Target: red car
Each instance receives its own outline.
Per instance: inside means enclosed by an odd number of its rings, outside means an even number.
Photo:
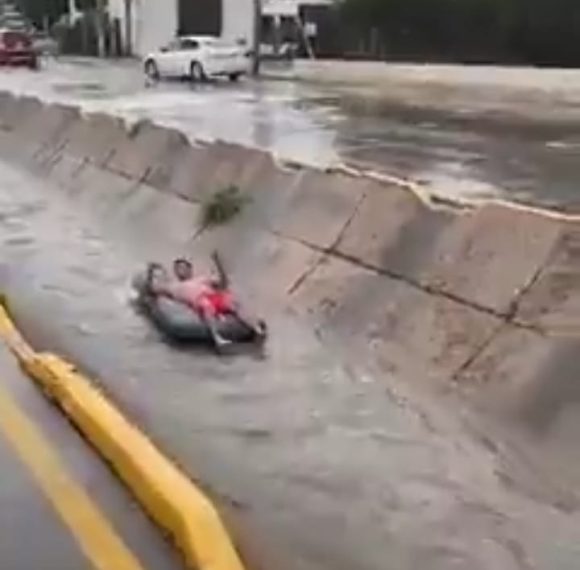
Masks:
[[[38,69],[38,54],[34,49],[30,36],[25,32],[9,30],[0,30],[0,65],[25,66],[34,69]]]

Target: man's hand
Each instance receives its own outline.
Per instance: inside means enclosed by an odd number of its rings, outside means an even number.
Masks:
[[[219,278],[219,283],[218,287],[222,289],[227,289],[229,286],[229,279],[221,261],[218,251],[214,250],[211,255],[212,259],[214,262]]]

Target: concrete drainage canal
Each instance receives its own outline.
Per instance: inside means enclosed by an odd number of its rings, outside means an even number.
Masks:
[[[574,453],[577,429],[575,379],[578,309],[577,219],[495,203],[478,208],[436,208],[414,190],[360,172],[322,171],[276,163],[269,155],[226,143],[190,144],[180,133],[143,122],[129,130],[120,120],[5,94],[0,98],[0,193],[2,224],[2,286],[17,324],[35,348],[60,354],[90,376],[113,403],[216,502],[246,567],[302,569],[569,569],[577,566],[580,533],[576,491],[580,473]],[[130,276],[147,262],[188,255],[202,268],[215,248],[221,252],[243,299],[270,318],[271,338],[264,358],[248,352],[220,359],[204,350],[180,350],[167,346],[128,303]],[[238,217],[212,230],[199,224],[202,209],[214,193],[233,184],[249,199]],[[545,538],[548,527],[558,540]]]

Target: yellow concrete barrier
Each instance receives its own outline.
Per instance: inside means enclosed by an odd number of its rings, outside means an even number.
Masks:
[[[185,476],[155,447],[149,439],[125,418],[86,377],[75,370],[74,366],[53,354],[35,352],[25,341],[13,323],[6,308],[0,305],[0,335],[17,358],[25,371],[60,408],[109,464],[135,495],[141,504],[155,521],[170,534],[183,554],[188,566],[197,570],[243,570],[243,565],[211,500]]]

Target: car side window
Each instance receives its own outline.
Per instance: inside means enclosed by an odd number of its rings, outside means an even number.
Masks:
[[[190,51],[195,50],[199,48],[199,44],[196,40],[188,39],[184,39],[180,40],[180,44],[179,49],[183,51]]]
[[[167,44],[163,49],[162,47],[162,51],[175,51],[179,49],[179,45],[180,45],[178,40],[173,40]]]

